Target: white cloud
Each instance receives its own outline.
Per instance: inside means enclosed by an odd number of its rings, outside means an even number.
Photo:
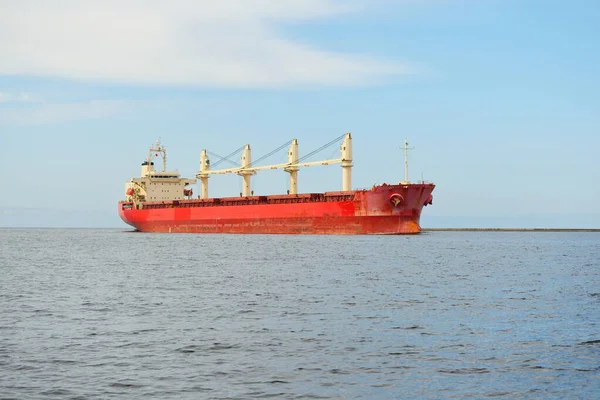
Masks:
[[[55,123],[74,120],[100,118],[114,115],[136,106],[135,102],[124,100],[95,100],[93,101],[66,103],[50,104],[41,103],[31,107],[14,107],[0,108],[0,126],[15,125],[38,125]]]
[[[101,0],[0,0],[0,74],[48,76],[75,79],[112,81],[139,84],[154,84],[229,87],[272,87],[314,85],[344,85],[367,84],[408,71],[404,64],[382,60],[363,54],[346,54],[331,52],[285,37],[279,28],[285,23],[311,20],[360,11],[371,2],[364,0]]]
[[[40,102],[40,98],[36,95],[24,92],[14,93],[4,91],[0,91],[0,104],[5,103],[35,103]]]

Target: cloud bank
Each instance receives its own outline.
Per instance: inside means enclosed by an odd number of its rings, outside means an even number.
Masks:
[[[40,102],[40,99],[35,95],[29,93],[23,92],[13,93],[4,91],[0,91],[0,104],[4,103],[8,104],[13,103],[35,103]]]
[[[380,82],[386,78],[408,72],[406,65],[361,54],[346,54],[329,51],[286,37],[281,28],[290,23],[302,23],[359,12],[372,2],[364,0],[158,0],[18,0],[0,0],[0,74],[51,77],[148,85],[181,85],[201,87],[288,87],[310,85],[360,85]]]
[[[111,116],[132,108],[139,105],[129,100],[94,100],[90,101],[66,103],[38,103],[31,107],[18,107],[0,108],[0,126],[21,125],[42,125],[84,119],[90,119],[101,118]]]

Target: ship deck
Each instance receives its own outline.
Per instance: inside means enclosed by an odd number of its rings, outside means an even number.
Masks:
[[[290,195],[286,194],[263,196],[228,197],[201,199],[164,201],[146,202],[142,203],[144,209],[184,208],[207,207],[240,206],[278,204],[290,204],[313,203],[354,201],[356,191],[350,192],[336,192],[316,193],[298,194]],[[121,205],[134,204],[133,202],[122,201]]]

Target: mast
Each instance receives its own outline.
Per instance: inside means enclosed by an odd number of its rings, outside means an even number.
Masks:
[[[409,183],[408,172],[408,142],[406,137],[405,139],[404,153],[405,163],[405,182]]]
[[[351,178],[352,158],[352,139],[350,133],[346,133],[345,138],[341,146],[341,155],[342,179],[342,191],[351,191]]]
[[[242,153],[241,160],[241,170],[237,171],[237,174],[243,177],[243,187],[242,196],[246,197],[251,195],[251,176],[257,173],[253,170],[249,169],[252,165],[251,158],[251,149],[249,144],[247,144],[244,149]]]
[[[297,164],[298,160],[298,143],[297,139],[293,139],[288,154],[288,163],[291,165],[283,169],[290,174],[290,187],[289,194],[298,194],[298,180],[297,180],[299,168]]]
[[[147,160],[149,166],[150,165],[151,165],[153,157],[152,155],[154,152],[157,156],[158,154],[155,153],[162,153],[163,165],[163,172],[166,172],[166,158],[167,160],[166,151],[166,147],[162,146],[159,139],[157,141],[155,145],[150,147]]]
[[[208,198],[208,181],[209,175],[207,172],[210,167],[210,161],[208,157],[206,149],[203,149],[201,153],[200,160],[200,172],[198,176],[201,182],[201,198],[204,199]]]
[[[404,154],[405,174],[405,178],[404,183],[411,183],[409,182],[408,167],[408,151],[414,149],[408,147],[408,143],[407,138],[405,138],[404,149]]]

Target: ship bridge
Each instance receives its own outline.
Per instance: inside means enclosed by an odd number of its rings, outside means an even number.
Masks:
[[[189,199],[193,194],[193,190],[186,187],[197,182],[195,179],[191,179],[181,178],[180,172],[166,170],[166,148],[158,141],[155,145],[150,147],[147,159],[142,163],[141,170],[141,177],[137,178],[132,178],[125,186],[126,197],[128,201],[144,202],[145,201],[168,201]],[[153,158],[161,153],[163,160],[163,171],[155,171]]]

